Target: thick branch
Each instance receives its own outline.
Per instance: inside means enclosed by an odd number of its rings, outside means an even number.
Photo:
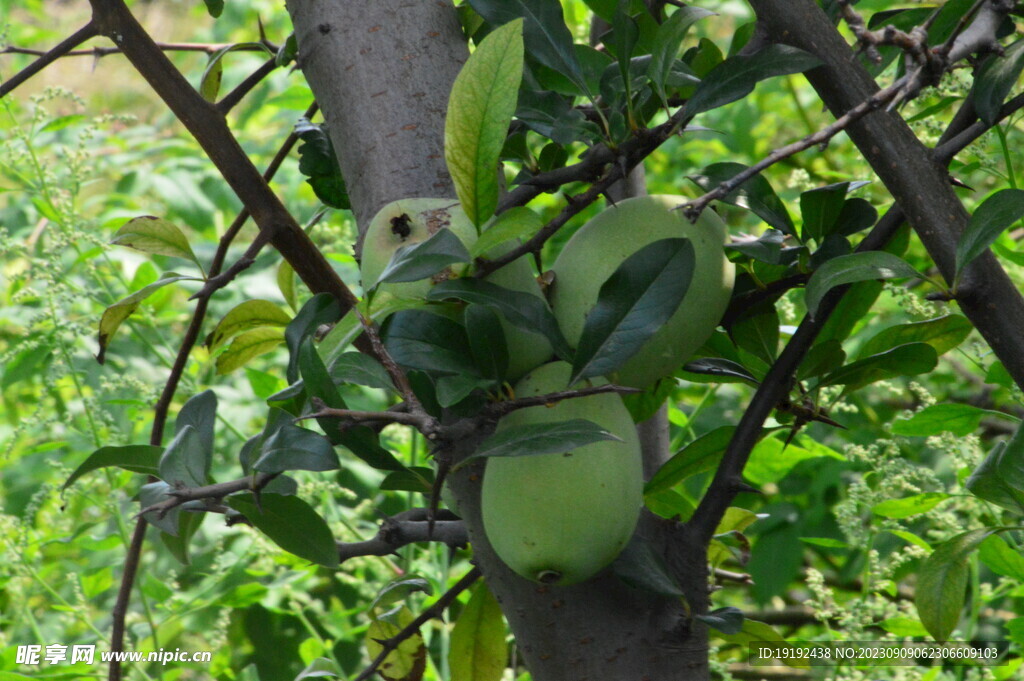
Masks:
[[[468,542],[468,533],[462,520],[446,519],[406,520],[395,518],[388,518],[383,522],[377,535],[372,539],[360,542],[338,543],[338,552],[340,563],[355,557],[366,556],[384,556],[393,554],[400,548],[409,544],[423,542],[440,542],[452,547],[465,546]]]

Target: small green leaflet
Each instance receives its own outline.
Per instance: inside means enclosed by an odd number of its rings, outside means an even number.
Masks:
[[[183,258],[195,264],[202,270],[202,265],[192,250],[184,233],[173,223],[158,217],[147,215],[132,219],[118,230],[111,241],[112,244],[126,246],[146,253]]]
[[[215,350],[230,338],[248,330],[267,326],[284,328],[291,320],[291,316],[279,306],[271,301],[258,299],[250,299],[239,304],[227,313],[208,336],[205,343],[209,349]]]
[[[692,243],[687,238],[671,238],[656,241],[639,250],[624,261],[601,287],[597,303],[587,316],[573,365],[571,384],[590,377],[608,375],[622,367],[674,314],[688,291],[694,268],[694,252]]]
[[[814,272],[806,287],[805,296],[807,308],[811,315],[815,314],[820,303],[828,291],[840,285],[868,280],[925,277],[899,257],[889,253],[878,251],[871,251],[840,256],[827,261]]]
[[[497,206],[499,193],[497,171],[499,158],[516,106],[519,87],[522,77],[524,56],[522,19],[516,19],[495,30],[483,40],[461,70],[453,85],[448,106],[444,139],[445,159],[463,209],[468,217],[478,228],[492,216]]]
[[[938,356],[933,346],[926,343],[908,343],[879,354],[870,356],[839,368],[822,379],[818,386],[845,385],[843,394],[847,394],[871,383],[899,376],[918,375],[931,371],[938,364]]]
[[[533,424],[514,426],[498,431],[482,443],[479,448],[470,458],[526,456],[570,452],[589,444],[605,440],[622,441],[619,437],[611,433],[592,421],[581,419],[573,419],[568,421]]]
[[[941,355],[958,346],[970,333],[974,328],[970,321],[961,315],[952,314],[927,320],[896,325],[882,330],[863,345],[857,353],[858,358],[880,353],[898,346],[913,342],[925,342],[934,347],[937,353]]]
[[[373,288],[383,283],[396,283],[418,281],[436,274],[449,265],[468,262],[470,258],[469,252],[459,238],[450,229],[440,229],[424,241],[400,247],[395,251],[387,265],[370,288]]]
[[[1004,189],[988,197],[974,212],[957,245],[956,258],[956,272],[958,277],[964,268],[987,249],[1005,229],[1024,216],[1024,190],[1014,189]]]
[[[655,36],[650,61],[647,68],[647,75],[664,106],[669,106],[665,85],[669,78],[678,56],[680,47],[690,27],[699,19],[715,14],[709,10],[690,6],[681,7],[659,27]]]
[[[543,226],[543,222],[538,214],[526,207],[514,207],[501,213],[485,227],[480,236],[470,249],[470,253],[472,257],[486,256],[495,247],[512,240],[532,237]]]
[[[871,510],[873,514],[886,518],[897,519],[907,518],[929,511],[940,503],[950,498],[951,495],[944,493],[923,493],[908,497],[885,500],[874,505]]]
[[[215,103],[219,93],[223,72],[223,59],[230,52],[238,50],[250,50],[254,48],[265,52],[269,55],[273,54],[267,46],[258,42],[244,42],[229,45],[220,49],[211,55],[201,78],[199,92],[206,101]]]

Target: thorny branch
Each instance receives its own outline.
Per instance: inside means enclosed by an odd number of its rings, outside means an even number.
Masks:
[[[168,491],[166,500],[151,505],[141,510],[138,515],[143,516],[154,512],[159,520],[164,518],[168,512],[189,502],[196,501],[217,501],[231,494],[243,491],[249,491],[258,492],[277,476],[277,473],[257,473],[253,475],[226,482],[197,487],[185,487]]]
[[[423,542],[436,542],[443,543],[452,548],[462,547],[468,544],[468,532],[463,522],[450,512],[442,511],[432,515],[428,509],[410,509],[412,510],[384,519],[377,534],[373,539],[357,542],[339,542],[337,546],[340,563],[355,557],[368,556],[384,556],[393,554],[400,548],[409,544]]]

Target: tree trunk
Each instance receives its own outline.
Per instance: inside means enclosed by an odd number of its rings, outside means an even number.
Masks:
[[[444,2],[414,3],[380,0],[370,3],[324,3],[313,0],[287,0],[299,44],[300,64],[325,115],[361,230],[383,203],[408,196],[454,196],[442,153],[444,117],[450,86],[468,52],[452,6]],[[679,524],[645,513],[637,530],[664,559],[686,594],[686,603],[633,588],[607,572],[582,584],[566,587],[543,586],[517,576],[496,557],[483,532],[479,502],[482,465],[471,465],[451,477],[451,487],[466,522],[473,547],[474,559],[499,602],[516,638],[518,649],[535,681],[700,681],[708,678],[706,627],[691,617],[708,609],[706,550]],[[457,461],[471,453],[486,431],[452,444],[451,457]]]

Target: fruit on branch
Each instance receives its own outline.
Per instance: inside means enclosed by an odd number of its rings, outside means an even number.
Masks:
[[[588,314],[597,302],[600,288],[624,260],[648,244],[662,239],[684,236],[692,240],[695,256],[695,268],[686,294],[673,316],[609,379],[620,385],[645,388],[660,378],[669,375],[706,342],[720,321],[729,303],[734,279],[734,265],[726,258],[723,248],[727,235],[726,226],[712,210],[705,210],[695,223],[690,223],[681,210],[670,210],[687,201],[685,197],[670,195],[652,195],[624,200],[608,208],[587,223],[570,238],[551,268],[555,275],[550,295],[552,309],[567,340],[574,346],[579,342]]]
[[[450,229],[469,250],[477,240],[477,231],[456,200],[444,198],[414,198],[395,201],[383,207],[373,219],[366,232],[361,257],[361,277],[364,285],[375,283],[399,247],[421,243],[441,229]],[[552,347],[543,335],[514,326],[502,317],[501,322],[510,356],[506,379],[510,381],[516,380],[551,357]],[[543,295],[527,257],[521,257],[488,276],[487,281],[511,290],[529,293],[543,299]],[[424,298],[432,285],[467,272],[469,264],[453,266],[421,281],[382,284],[378,289],[405,298]],[[501,246],[486,257],[497,257],[508,250],[509,246]]]
[[[516,426],[580,419],[591,420],[623,440],[595,442],[565,453],[488,458],[481,493],[481,510],[485,533],[498,556],[516,573],[538,582],[563,585],[576,583],[594,576],[622,551],[635,529],[643,501],[642,464],[640,446],[632,419],[618,394],[608,393],[564,400],[552,406],[529,407],[509,413],[498,422],[497,431]],[[516,397],[529,397],[566,389],[572,367],[566,362],[553,362],[535,369],[515,386]]]

